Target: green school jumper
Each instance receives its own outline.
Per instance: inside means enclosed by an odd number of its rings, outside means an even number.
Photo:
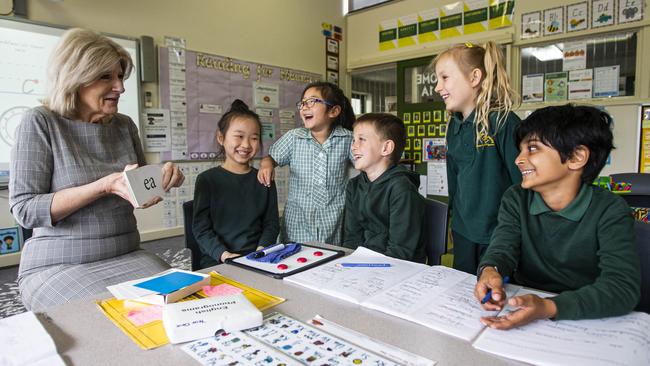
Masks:
[[[362,246],[389,256],[416,262],[424,263],[426,258],[424,229],[425,201],[418,191],[420,181],[417,173],[407,170],[404,166],[393,165],[373,182],[369,181],[365,172],[361,172],[358,176],[349,181],[346,191],[345,224],[343,246],[353,249]]]
[[[277,195],[275,184],[270,187],[265,187],[257,181],[257,168],[245,174],[236,174],[228,171],[219,166],[203,172],[198,176],[195,184],[193,222],[193,232],[202,254],[201,263],[201,269],[221,263],[220,258],[224,251],[245,254],[255,250],[257,246],[266,246],[276,243],[279,230]]]
[[[495,265],[502,276],[510,275],[517,284],[560,294],[554,297],[558,312],[555,320],[570,319],[600,318],[625,314],[634,309],[640,299],[640,261],[635,249],[634,220],[627,205],[623,199],[598,187],[583,184],[576,198],[564,209],[554,212],[549,208],[538,193],[516,186],[511,188],[504,194],[499,214],[499,223],[480,265]]]
[[[512,112],[507,115],[499,130],[495,133],[497,113],[489,114],[490,131],[488,136],[483,136],[477,145],[474,121],[475,111],[463,121],[461,113],[453,113],[447,133],[447,164],[449,203],[452,214],[452,230],[475,243],[486,244],[490,242],[491,235],[497,224],[497,214],[502,195],[512,184],[521,184],[521,175],[515,163],[519,150],[514,141],[514,132],[520,121],[519,117]]]

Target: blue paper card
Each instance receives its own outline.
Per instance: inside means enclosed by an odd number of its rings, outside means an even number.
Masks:
[[[181,272],[172,272],[140,283],[134,284],[134,286],[153,291],[166,295],[175,291],[193,284],[202,280],[204,277],[198,275]]]

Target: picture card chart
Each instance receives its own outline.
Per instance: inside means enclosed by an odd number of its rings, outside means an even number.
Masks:
[[[398,364],[388,359],[368,351],[354,344],[279,313],[273,313],[266,317],[262,326],[242,332],[222,333],[214,337],[192,342],[181,348],[203,365],[232,365],[236,363],[244,365],[300,365],[304,364],[317,365],[382,365],[389,366]]]

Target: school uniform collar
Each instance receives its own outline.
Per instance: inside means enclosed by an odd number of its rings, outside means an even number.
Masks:
[[[465,123],[472,123],[472,125],[474,121],[475,111],[472,111],[472,112],[467,118],[463,120],[463,117],[461,112],[455,112],[452,114],[452,118],[458,120],[456,121],[458,122],[453,124],[452,132],[455,136],[456,135],[460,133],[461,125]]]
[[[346,129],[341,126],[336,126],[328,138],[328,139],[332,137],[351,136],[352,132]],[[311,139],[313,138],[310,130],[306,128],[299,128],[296,132],[296,136],[299,138],[307,139]]]
[[[577,195],[569,205],[560,211],[554,213],[566,219],[576,222],[582,219],[588,208],[591,202],[593,194],[593,190],[586,184],[583,183]],[[548,212],[553,212],[546,204],[540,194],[536,192],[534,192],[529,202],[529,211],[531,215],[539,215]]]

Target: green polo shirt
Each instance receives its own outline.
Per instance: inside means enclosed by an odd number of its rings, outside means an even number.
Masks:
[[[456,112],[450,121],[447,133],[447,142],[448,146],[447,159],[448,186],[450,207],[452,211],[452,229],[472,241],[478,243],[487,244],[497,223],[498,210],[502,195],[510,186],[521,182],[521,175],[515,163],[515,159],[519,152],[514,140],[514,132],[521,120],[515,113],[509,113],[499,129],[495,132],[497,113],[489,114],[490,131],[488,136],[484,136],[477,145],[473,111],[467,119],[462,120],[462,114]]]
[[[625,201],[621,198],[598,187],[583,184],[576,198],[565,208],[557,212],[551,210],[538,193],[514,185],[504,194],[499,213],[498,225],[480,265],[496,265],[502,275],[509,275],[516,283],[533,288],[558,293],[554,298],[558,311],[556,320],[571,319],[600,318],[625,314],[634,309],[640,299],[640,261],[635,249],[634,220]]]

